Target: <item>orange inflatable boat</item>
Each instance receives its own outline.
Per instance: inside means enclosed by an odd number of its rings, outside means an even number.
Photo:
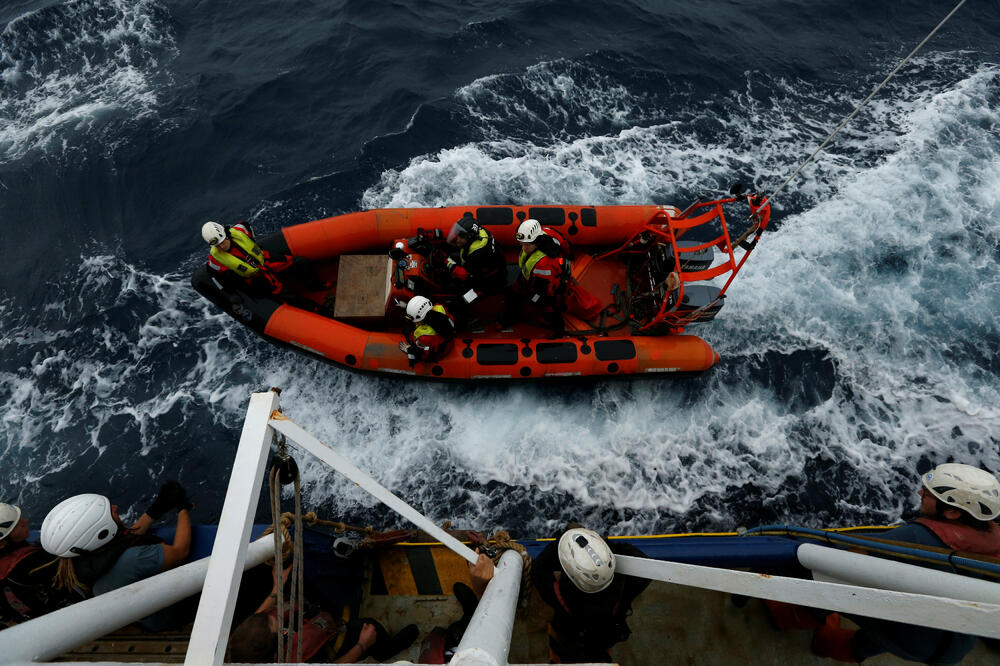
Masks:
[[[736,192],[730,198],[697,202],[684,210],[662,205],[610,206],[462,206],[415,209],[380,209],[341,215],[288,227],[258,242],[267,252],[305,257],[320,278],[308,289],[288,281],[281,299],[222,284],[205,266],[195,271],[191,281],[197,291],[264,338],[323,360],[357,370],[459,380],[514,379],[700,372],[712,367],[720,357],[702,338],[684,332],[689,325],[712,320],[722,307],[726,291],[768,225],[771,210],[763,197]],[[507,257],[510,284],[516,275],[519,246],[514,235],[521,220],[533,219],[558,232],[573,245],[572,280],[600,301],[600,311],[588,321],[565,313],[566,336],[554,339],[539,314],[523,308],[520,321],[504,330],[498,324],[504,295],[485,296],[464,307],[457,333],[448,351],[439,360],[411,362],[398,346],[403,339],[403,305],[417,292],[436,302],[453,302],[461,296],[447,290],[444,274],[448,247],[442,239],[455,222],[469,213],[494,236]],[[746,229],[735,239],[731,238],[726,212]]]

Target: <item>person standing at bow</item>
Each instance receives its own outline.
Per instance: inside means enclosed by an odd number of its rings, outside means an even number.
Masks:
[[[652,581],[616,573],[616,555],[647,557],[639,549],[625,542],[608,543],[594,531],[572,524],[534,560],[531,571],[532,582],[542,598],[555,611],[549,627],[550,662],[555,663],[607,663],[613,661],[609,650],[617,643],[627,640],[631,633],[627,620],[635,600]]]
[[[202,226],[202,237],[211,248],[207,263],[210,272],[228,286],[236,288],[248,288],[252,291],[276,296],[282,293],[284,286],[277,274],[290,268],[294,258],[288,255],[273,256],[258,245],[254,239],[252,229],[243,222],[227,227],[210,220]]]

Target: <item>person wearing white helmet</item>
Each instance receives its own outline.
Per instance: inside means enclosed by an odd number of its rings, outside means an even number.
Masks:
[[[459,290],[470,288],[478,295],[502,293],[506,284],[507,274],[506,261],[502,250],[488,230],[477,223],[476,219],[470,212],[454,223],[447,236],[447,243],[456,249],[447,259],[447,265],[452,277],[459,285]]]
[[[613,645],[627,639],[631,632],[626,620],[635,599],[650,584],[649,580],[615,573],[617,555],[645,557],[644,553],[630,544],[619,541],[609,543],[592,530],[573,523],[533,561],[531,574],[533,583],[540,595],[555,611],[549,626],[550,655],[562,663],[594,662],[603,663],[612,662],[610,650]]]
[[[545,230],[537,220],[527,219],[519,225],[515,238],[521,246],[518,262],[519,273],[513,286],[506,294],[504,311],[501,320],[501,327],[510,328],[517,319],[523,306],[526,301],[538,308],[553,333],[553,337],[562,337],[565,333],[563,314],[566,303],[566,292],[571,270],[567,243],[556,238]]]
[[[191,534],[190,510],[194,507],[177,481],[168,481],[162,485],[156,499],[131,527],[126,528],[115,507],[106,496],[90,493],[73,496],[59,503],[46,515],[41,528],[41,544],[46,551],[60,559],[55,585],[59,589],[75,590],[79,593],[100,595],[177,566],[186,559],[190,548]],[[152,524],[171,509],[177,509],[177,521],[173,542],[169,544],[147,532]],[[158,614],[142,620],[145,627],[158,631],[172,620],[168,614]]]
[[[871,534],[880,539],[995,557],[1000,557],[1000,525],[995,521],[1000,514],[1000,482],[993,474],[972,465],[956,463],[944,463],[922,475],[918,493],[920,501],[918,518],[893,529]],[[945,631],[868,618],[851,616],[852,620],[860,626],[858,630],[841,628],[837,620],[829,621],[817,629],[812,646],[815,654],[847,662],[858,662],[866,658],[887,652],[911,661],[940,664],[956,664],[975,647],[976,637]]]
[[[210,247],[207,265],[211,274],[237,287],[251,286],[256,291],[276,295],[282,293],[283,285],[276,273],[286,269],[291,265],[290,259],[284,256],[272,258],[271,254],[260,247],[254,239],[252,229],[245,223],[241,222],[227,228],[215,221],[208,221],[202,227],[202,237]],[[243,279],[239,282],[232,282],[232,275]]]
[[[406,305],[406,322],[404,329],[407,340],[399,343],[399,350],[408,355],[411,367],[418,361],[436,361],[446,354],[450,348],[456,330],[454,318],[441,304],[433,304],[427,297],[417,295],[412,297]]]
[[[48,566],[54,559],[35,543],[29,543],[30,532],[27,518],[19,507],[0,502],[0,586],[3,590],[0,600],[0,624],[15,624],[38,616],[67,604],[70,600],[68,596],[53,589],[51,585],[52,568]]]
[[[29,532],[26,518],[22,516],[20,508],[16,506],[4,503],[0,503],[0,549],[7,548],[14,544],[21,543],[27,540]]]

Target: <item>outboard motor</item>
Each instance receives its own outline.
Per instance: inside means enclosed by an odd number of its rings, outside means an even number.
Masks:
[[[704,307],[693,320],[693,324],[713,320],[724,304],[725,295],[719,296],[721,289],[710,285],[690,284],[685,286],[682,299],[676,306],[675,311],[682,314],[696,311]]]

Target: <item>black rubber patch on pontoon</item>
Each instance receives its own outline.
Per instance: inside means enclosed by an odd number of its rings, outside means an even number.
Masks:
[[[594,341],[595,353],[597,359],[603,361],[629,360],[636,357],[636,351],[634,343],[630,340],[611,340],[607,341]]]
[[[520,369],[520,372],[521,376],[526,377],[530,376],[532,373],[532,371],[530,367],[525,366]]]
[[[478,345],[476,350],[477,362],[481,365],[515,365],[518,361],[518,348],[516,344],[506,343],[485,343]]]
[[[513,212],[511,208],[507,207],[483,207],[476,210],[476,216],[477,222],[481,225],[499,226],[513,224]]]
[[[345,362],[350,365],[355,365],[357,361],[356,357],[352,354],[348,354],[345,358]]]
[[[593,208],[583,208],[580,212],[582,226],[589,226],[587,227],[597,226],[597,211]]]
[[[611,373],[617,373],[619,369],[619,367],[617,363],[612,362],[608,366],[608,371]]]
[[[537,220],[541,224],[545,226],[562,226],[565,222],[565,210],[562,208],[550,208],[529,208],[528,213],[530,218]]]
[[[568,342],[561,343],[540,343],[536,346],[537,358],[540,363],[571,363],[576,361],[578,356],[576,343]]]
[[[417,589],[417,593],[421,595],[442,595],[442,588],[430,548],[422,547],[410,547],[405,549]]]
[[[432,374],[435,376],[439,376],[443,375],[444,371],[443,367],[439,365],[434,365],[432,368]]]

